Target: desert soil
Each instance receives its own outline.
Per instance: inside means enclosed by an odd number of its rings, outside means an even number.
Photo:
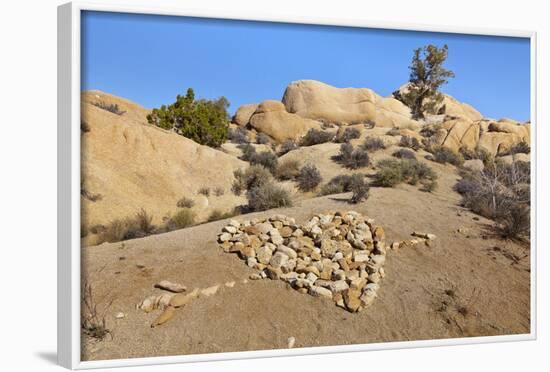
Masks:
[[[227,221],[218,221],[145,238],[82,248],[83,277],[91,284],[100,305],[113,301],[107,312],[107,325],[112,334],[100,342],[83,336],[82,360],[94,360],[286,348],[288,337],[296,337],[295,347],[307,347],[526,333],[530,333],[530,259],[528,246],[495,237],[489,228],[493,223],[458,206],[460,197],[451,189],[457,177],[451,166],[434,165],[434,167],[449,167],[435,193],[425,193],[412,186],[402,185],[392,189],[371,188],[370,199],[357,205],[347,204],[347,194],[299,200],[294,207],[235,217],[240,220],[281,213],[295,218],[301,224],[317,212],[355,210],[372,218],[386,230],[387,242],[408,239],[414,230],[437,234],[436,244],[431,246],[420,245],[389,251],[385,267],[386,275],[375,303],[361,312],[353,314],[335,306],[332,301],[298,293],[282,281],[262,280],[246,280],[254,271],[235,255],[224,253],[216,242],[216,236]],[[213,296],[201,298],[178,310],[171,321],[156,328],[149,327],[160,312],[145,313],[134,307],[145,298],[163,292],[152,287],[162,279],[185,284],[189,289],[221,285],[220,290]],[[126,315],[121,320],[114,317],[120,311]],[[236,284],[231,288],[223,285],[233,280]]]

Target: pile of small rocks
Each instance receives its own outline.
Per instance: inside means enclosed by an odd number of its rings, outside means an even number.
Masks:
[[[386,257],[385,233],[381,226],[375,226],[373,220],[353,211],[314,215],[303,227],[296,224],[295,219],[281,215],[275,215],[267,219],[254,219],[241,222],[231,219],[218,236],[218,242],[225,252],[238,254],[251,267],[259,271],[249,279],[262,279],[283,280],[300,292],[332,299],[336,305],[352,312],[358,312],[372,304],[377,295],[380,281],[385,275],[383,267]]]

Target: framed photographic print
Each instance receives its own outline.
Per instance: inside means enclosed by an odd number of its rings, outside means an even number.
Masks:
[[[535,230],[536,202],[535,32],[453,29],[329,19],[224,15],[219,13],[72,2],[58,8],[58,170],[58,349],[60,365],[75,369],[494,342],[535,339]]]

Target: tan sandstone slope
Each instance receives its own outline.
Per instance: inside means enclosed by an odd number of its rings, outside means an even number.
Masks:
[[[235,157],[218,150],[203,146],[174,133],[157,128],[147,124],[146,117],[148,110],[132,102],[98,91],[89,91],[82,94],[82,120],[90,131],[82,131],[82,177],[87,196],[81,196],[84,224],[88,227],[98,224],[105,224],[115,219],[131,216],[143,208],[154,217],[154,223],[160,223],[163,217],[177,211],[176,202],[185,196],[195,200],[195,208],[199,219],[203,218],[214,209],[228,211],[237,205],[242,204],[242,200],[229,191],[234,169],[245,167],[245,163]],[[97,107],[93,103],[117,104],[124,114],[118,115]],[[198,194],[198,188],[208,186],[212,191],[217,187],[224,189],[224,195],[217,196],[212,192],[209,197]]]

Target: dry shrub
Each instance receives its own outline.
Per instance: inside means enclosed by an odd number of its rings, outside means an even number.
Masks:
[[[278,155],[281,156],[289,152],[299,148],[299,146],[295,141],[289,140],[287,140],[283,143],[282,143],[279,149]]]
[[[139,231],[146,235],[150,234],[154,231],[155,227],[152,223],[152,221],[153,217],[147,213],[146,209],[141,208],[139,212],[136,213],[135,220],[136,225]]]
[[[214,190],[214,195],[218,197],[223,196],[225,192],[225,190],[221,187],[216,187]]]
[[[315,129],[311,128],[302,139],[301,144],[303,146],[310,146],[328,142],[332,141],[334,137],[333,133]]]
[[[299,176],[300,172],[300,161],[293,159],[287,159],[279,163],[275,175],[277,179],[282,180],[294,180]]]
[[[349,143],[343,143],[340,147],[340,151],[336,159],[339,162],[346,168],[355,169],[368,166],[370,163],[370,159],[368,153],[365,149],[361,147],[355,148]]]
[[[380,138],[376,137],[369,136],[367,137],[366,137],[361,147],[365,150],[374,152],[383,149],[387,148],[386,147],[384,143]]]
[[[322,179],[319,170],[313,165],[306,165],[301,168],[300,172],[297,178],[298,186],[301,191],[310,191],[314,189],[318,186]]]
[[[120,116],[121,115],[122,115],[127,111],[121,111],[118,105],[119,104],[109,104],[102,101],[98,101],[96,102],[92,102],[93,105],[104,110]]]
[[[269,151],[266,151],[258,153],[254,153],[250,156],[249,161],[251,165],[261,165],[267,169],[273,174],[275,173],[277,168],[278,162],[278,158],[273,152]]]
[[[378,163],[379,170],[376,174],[374,183],[378,186],[385,187],[393,187],[400,183],[405,182],[412,185],[416,185],[419,182],[421,182],[425,191],[433,191],[437,185],[436,183],[437,177],[436,173],[428,166],[415,160],[405,159],[398,160],[390,159],[383,160]]]
[[[102,340],[108,335],[112,336],[111,331],[107,328],[105,316],[113,301],[108,302],[100,309],[98,302],[95,298],[92,287],[89,283],[85,282],[82,292],[81,305],[82,305],[81,320],[81,328],[84,334],[95,339]]]
[[[256,136],[256,143],[259,144],[266,144],[270,143],[270,137],[267,135],[263,133],[258,133]]]
[[[246,161],[250,161],[251,157],[255,154],[256,154],[256,150],[254,146],[248,143],[244,144],[242,144],[237,147],[243,152],[240,158],[240,159]]]
[[[235,208],[233,211],[223,212],[217,209],[213,210],[206,221],[210,222],[216,221],[220,220],[233,217],[239,214],[238,208]]]
[[[209,197],[210,195],[210,188],[206,187],[202,187],[198,190],[198,194],[205,195],[203,196]]]
[[[245,128],[241,127],[240,127],[235,129],[230,129],[228,132],[228,139],[234,143],[242,144],[249,143],[248,132]]]
[[[359,138],[361,134],[358,128],[346,128],[340,136],[336,136],[335,141],[339,143],[346,143],[353,139],[355,139]]]
[[[461,166],[464,162],[464,158],[461,154],[454,151],[450,149],[445,147],[440,146],[432,148],[432,153],[436,162],[444,164],[448,163],[457,166]]]
[[[287,207],[293,206],[290,195],[286,190],[271,182],[267,182],[251,189],[247,192],[248,208],[251,211],[262,211],[274,208]]]
[[[356,204],[362,201],[367,199],[369,195],[369,191],[370,187],[365,181],[363,176],[357,175],[353,175],[351,179],[350,185],[350,189],[352,193],[350,200],[351,204]]]
[[[416,154],[412,151],[408,149],[400,149],[396,151],[391,155],[399,159],[412,159],[416,160]]]
[[[247,191],[253,188],[272,181],[273,178],[270,172],[264,167],[259,165],[258,165],[248,167],[245,171],[238,169],[234,172],[235,179],[232,186],[232,191],[237,195],[241,195],[242,191]]]
[[[195,202],[191,199],[186,197],[182,197],[182,198],[178,200],[177,204],[176,204],[178,208],[192,208],[195,204]]]
[[[421,147],[421,145],[417,138],[410,136],[408,136],[404,135],[403,137],[402,135],[399,145],[400,147],[404,147],[412,149],[417,152]]]
[[[175,213],[170,219],[170,223],[171,223],[177,228],[183,228],[191,226],[195,224],[195,215],[193,211],[189,209],[183,209]]]

